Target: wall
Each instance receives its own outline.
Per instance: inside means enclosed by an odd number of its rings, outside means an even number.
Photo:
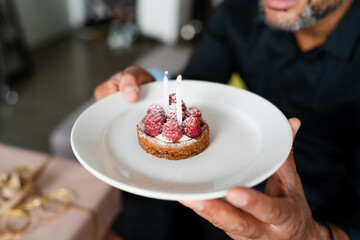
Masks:
[[[190,20],[192,3],[193,0],[137,0],[137,20],[141,33],[147,36],[156,38],[169,45],[173,45],[177,43],[180,31],[181,26],[186,23]]]
[[[67,0],[68,15],[69,19],[69,24],[74,28],[78,28],[82,26],[86,19],[86,4],[90,1],[84,0]]]
[[[32,49],[71,30],[68,13],[68,8],[67,1],[61,0],[15,0],[16,7],[25,36],[28,46]]]

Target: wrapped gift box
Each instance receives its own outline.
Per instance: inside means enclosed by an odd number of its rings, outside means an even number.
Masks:
[[[109,228],[114,218],[118,213],[120,209],[120,194],[118,190],[100,181],[85,170],[77,161],[51,156],[47,154],[32,151],[0,144],[0,172],[10,172],[16,167],[21,166],[38,168],[47,160],[45,167],[36,180],[36,185],[44,194],[61,188],[65,188],[71,191],[74,195],[73,203],[75,207],[70,207],[67,211],[57,218],[44,222],[27,232],[18,239],[30,239],[75,240],[83,240],[102,239]]]

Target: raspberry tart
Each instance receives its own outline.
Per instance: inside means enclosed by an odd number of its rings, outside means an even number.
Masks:
[[[185,159],[197,155],[206,149],[209,144],[209,125],[202,119],[202,115],[199,109],[195,105],[188,108],[182,100],[182,121],[181,125],[177,122],[176,100],[173,94],[169,95],[169,106],[165,109],[161,106],[157,104],[152,104],[147,111],[147,115],[138,123],[137,127],[138,141],[140,146],[148,153],[160,158],[165,158],[171,160],[176,160]]]

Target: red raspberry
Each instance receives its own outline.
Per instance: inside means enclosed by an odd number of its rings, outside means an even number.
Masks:
[[[164,111],[163,107],[159,106],[161,105],[155,104],[151,104],[147,111],[148,116],[150,114],[157,114],[164,115]]]
[[[144,129],[145,133],[154,137],[155,137],[161,133],[163,128],[164,121],[161,115],[159,114],[150,114],[145,117],[144,125]]]
[[[163,129],[162,135],[168,140],[173,142],[177,142],[182,136],[182,133],[181,128],[177,121],[174,121],[170,120],[164,124]]]
[[[183,129],[183,133],[187,136],[192,138],[195,137],[199,136],[201,132],[200,123],[198,119],[194,117],[189,117],[185,119],[182,125]]]
[[[197,118],[199,121],[201,125],[203,121],[202,118],[202,114],[199,109],[195,106],[190,106],[187,110],[185,115],[188,117],[192,116],[193,117]]]
[[[169,120],[177,121],[177,108],[176,104],[172,104],[168,106],[165,111],[165,117],[166,121],[171,121]],[[183,113],[182,111],[182,117],[184,120],[185,115],[184,111]]]
[[[169,95],[169,105],[174,104],[176,104],[176,93],[173,93]],[[185,111],[186,110],[186,106],[183,100],[182,101],[182,111]]]

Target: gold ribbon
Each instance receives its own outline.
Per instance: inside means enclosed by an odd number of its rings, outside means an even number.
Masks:
[[[40,222],[58,217],[66,211],[71,206],[72,202],[70,198],[72,194],[69,190],[65,189],[58,189],[44,196],[34,196],[25,201],[24,203],[15,208],[7,209],[0,214],[1,218],[0,219],[1,223],[0,234],[0,239],[8,239],[20,236],[29,230],[30,230],[30,225],[34,223],[40,223]],[[37,212],[34,214],[35,210]]]
[[[0,239],[8,239],[20,236],[26,232],[31,222],[30,217],[27,213],[19,209],[8,209],[0,214],[2,220],[1,223],[0,235]],[[18,222],[23,222],[21,223]]]
[[[65,188],[61,188],[53,191],[45,195],[36,192],[34,181],[41,173],[50,160],[50,156],[49,155],[37,170],[30,173],[24,168],[17,168],[9,175],[12,177],[4,177],[5,175],[1,173],[2,178],[0,188],[1,194],[5,188],[5,194],[1,195],[2,198],[0,204],[0,240],[4,240],[19,237],[37,226],[35,224],[40,224],[45,221],[51,220],[59,217],[71,208],[83,211],[91,216],[93,223],[93,239],[97,239],[97,218],[96,213],[92,210],[73,204],[74,195],[71,191]]]

